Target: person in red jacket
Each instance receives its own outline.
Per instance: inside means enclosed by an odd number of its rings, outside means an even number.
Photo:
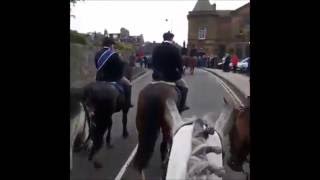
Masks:
[[[237,55],[235,55],[237,54],[232,51],[231,54],[232,52],[231,62],[233,67],[233,71],[235,74],[237,69],[237,65],[239,61],[239,59]]]

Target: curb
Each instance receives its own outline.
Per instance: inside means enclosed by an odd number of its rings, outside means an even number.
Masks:
[[[213,71],[208,68],[201,68],[204,70],[210,73],[211,73],[225,82],[240,99],[243,102],[247,101],[246,100],[247,95],[242,91],[235,85],[230,81],[224,77]]]

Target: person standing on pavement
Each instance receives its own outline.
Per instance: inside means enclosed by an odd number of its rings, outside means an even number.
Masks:
[[[224,63],[223,66],[223,71],[225,72],[229,72],[230,67],[229,69],[230,60],[231,58],[229,53],[226,53],[224,57],[223,58]]]
[[[231,60],[233,68],[233,72],[236,73],[237,67],[237,65],[239,61],[238,55],[237,57],[236,52],[235,54],[233,50],[231,51],[232,55]]]

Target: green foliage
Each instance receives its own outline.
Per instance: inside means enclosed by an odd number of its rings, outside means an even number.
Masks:
[[[75,31],[70,31],[70,43],[75,43],[79,44],[86,45],[87,43],[85,36]]]
[[[119,50],[120,52],[125,53],[133,52],[134,50],[134,46],[130,44],[126,43],[117,42],[115,46],[115,49]]]

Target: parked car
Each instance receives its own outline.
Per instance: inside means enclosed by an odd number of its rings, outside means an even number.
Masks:
[[[250,57],[246,57],[248,58],[245,58],[239,62],[238,62],[237,66],[237,70],[241,72],[247,72],[248,64],[249,59],[250,61]]]

